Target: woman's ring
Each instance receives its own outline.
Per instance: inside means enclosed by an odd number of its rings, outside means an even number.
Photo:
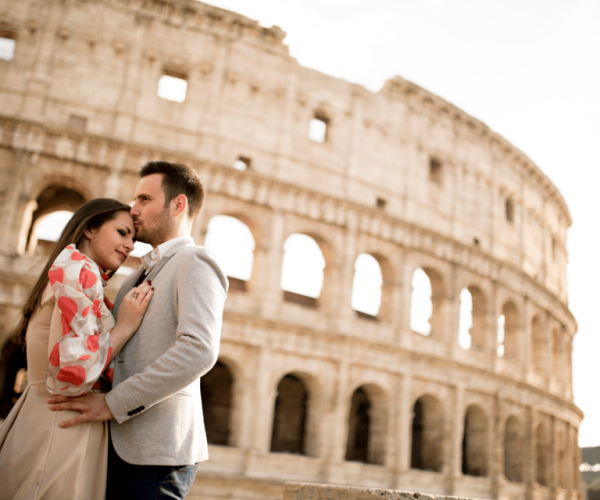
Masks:
[[[137,299],[139,295],[139,294],[140,293],[136,292],[132,294],[132,297],[135,299]]]

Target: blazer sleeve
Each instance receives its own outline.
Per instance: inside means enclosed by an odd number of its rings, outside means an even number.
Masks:
[[[220,341],[223,311],[228,285],[226,276],[211,255],[199,247],[191,247],[191,252],[186,249],[180,250],[184,255],[177,255],[176,311],[177,315],[176,339],[173,345],[158,358],[141,372],[133,375],[120,383],[106,395],[106,401],[116,421],[120,423],[164,400],[186,387],[210,370],[217,361]]]
[[[90,390],[101,375],[111,358],[110,330],[114,324],[110,316],[110,324],[105,324],[106,317],[111,315],[105,309],[102,280],[96,265],[91,263],[72,246],[67,246],[59,255],[48,272],[49,280],[56,299],[56,312],[60,314],[60,319],[62,326],[62,336],[52,347],[47,368],[46,385],[50,392],[71,396],[80,395]]]

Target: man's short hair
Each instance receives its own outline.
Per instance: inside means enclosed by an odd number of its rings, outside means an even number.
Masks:
[[[199,213],[203,202],[204,194],[203,187],[197,174],[189,167],[183,164],[173,163],[165,161],[152,161],[147,163],[139,170],[139,178],[154,174],[162,174],[162,187],[165,194],[165,207],[178,195],[183,194],[187,197],[188,205],[188,213],[191,219],[195,219]]]

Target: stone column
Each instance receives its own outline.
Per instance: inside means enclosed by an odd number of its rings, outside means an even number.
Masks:
[[[267,346],[263,346],[258,357],[258,363],[253,394],[254,405],[252,405],[253,411],[249,416],[249,420],[248,427],[250,434],[248,441],[250,450],[262,453],[268,453],[270,450],[270,443],[272,434],[273,416],[276,394],[276,386],[275,382],[271,380],[271,372],[270,368],[274,362],[272,350]]]
[[[410,470],[411,465],[412,432],[413,412],[413,408],[411,404],[411,394],[412,376],[407,373],[402,376],[400,397],[398,399],[399,410],[398,415],[399,423],[398,427],[399,431],[398,459],[397,464],[400,474],[397,478],[396,488],[400,488],[402,484],[402,474]]]
[[[527,373],[533,369],[532,358],[532,354],[531,319],[530,314],[531,306],[529,297],[524,296],[523,307],[523,311],[521,321],[521,330],[522,334],[521,339],[521,356],[519,360],[525,367]]]
[[[265,265],[261,266],[256,277],[256,293],[264,299],[261,302],[262,311],[261,316],[271,318],[277,316],[282,299],[282,291],[280,285],[284,251],[283,252],[285,221],[285,214],[280,210],[274,210],[271,217],[270,232],[265,234],[265,241],[260,250],[262,254],[261,259]]]
[[[451,457],[449,467],[443,469],[450,480],[451,490],[447,494],[454,495],[454,482],[462,476],[462,442],[465,430],[464,426],[465,412],[466,410],[464,401],[465,399],[465,389],[464,385],[460,384],[454,387],[454,403],[452,423],[449,427],[449,438],[447,441],[450,447],[450,452],[444,455]]]

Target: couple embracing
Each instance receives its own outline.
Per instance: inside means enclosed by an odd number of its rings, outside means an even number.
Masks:
[[[82,206],[67,224],[42,273],[26,301],[16,334],[26,341],[28,386],[0,429],[0,499],[144,499],[185,498],[193,483],[199,462],[208,458],[200,394],[200,379],[217,361],[224,303],[228,286],[225,275],[208,250],[195,245],[191,235],[191,227],[201,208],[204,190],[195,172],[185,165],[156,161],[142,167],[132,207],[111,199],[95,199]],[[149,243],[154,249],[142,259],[142,265],[125,280],[117,295],[114,309],[102,291],[110,272],[119,268],[133,249],[134,240]]]

